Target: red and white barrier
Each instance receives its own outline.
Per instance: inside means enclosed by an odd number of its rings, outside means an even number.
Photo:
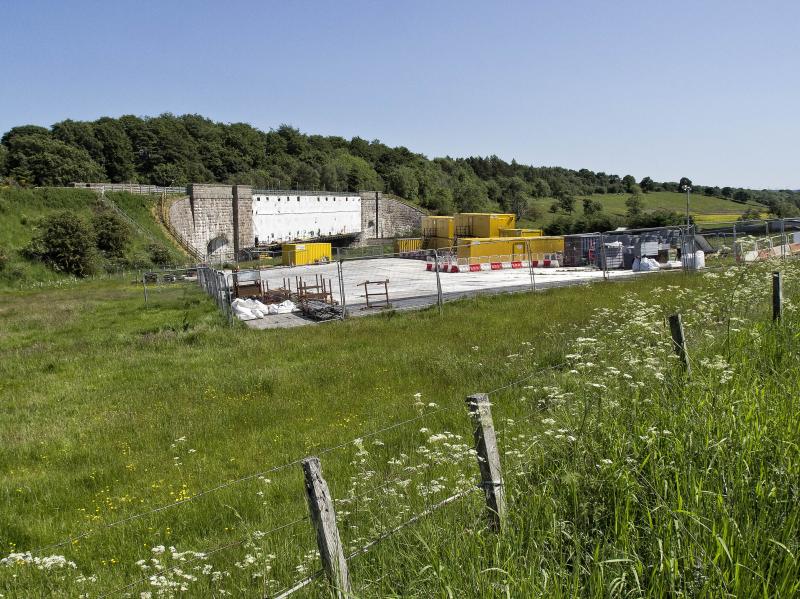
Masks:
[[[512,269],[528,269],[530,265],[528,261],[515,261],[511,262],[492,262],[475,264],[439,263],[439,272],[447,272],[451,273],[489,271]],[[556,260],[533,260],[533,268],[558,268],[560,263]],[[435,271],[435,264],[432,262],[428,262],[425,267],[429,271]]]

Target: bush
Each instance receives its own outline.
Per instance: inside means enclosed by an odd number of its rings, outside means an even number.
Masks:
[[[2,247],[0,247],[0,271],[4,271],[8,264],[9,260],[9,256],[7,251]]]
[[[555,218],[553,222],[545,226],[543,230],[546,235],[563,235],[568,234],[571,232],[574,225],[572,218],[565,216],[560,216]]]
[[[96,247],[100,250],[107,256],[113,258],[119,258],[123,256],[130,242],[131,236],[130,230],[127,224],[125,223],[111,211],[104,210],[94,215],[92,225],[94,230]]]
[[[172,257],[167,248],[162,245],[154,243],[148,246],[148,254],[154,265],[161,266],[169,265],[172,261]]]
[[[686,223],[685,216],[677,212],[664,209],[659,209],[649,213],[643,213],[635,217],[629,219],[628,226],[632,228],[652,228],[670,226],[683,225]]]
[[[29,245],[25,248],[24,252],[27,257],[40,260],[55,270],[83,277],[92,273],[94,269],[96,254],[94,239],[91,229],[85,222],[70,212],[65,211],[45,218],[40,224],[38,230]]]
[[[153,266],[153,262],[148,254],[141,252],[136,252],[127,259],[126,264],[126,268],[133,270],[142,270],[149,269]]]

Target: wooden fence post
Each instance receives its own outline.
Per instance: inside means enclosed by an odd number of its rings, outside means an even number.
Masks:
[[[328,486],[323,476],[320,462],[317,457],[308,457],[302,461],[306,492],[312,524],[315,529],[320,556],[324,570],[337,598],[342,599],[350,596],[351,590],[348,569],[336,522],[333,500],[330,494]]]
[[[687,377],[691,371],[684,333],[682,321],[680,314],[674,314],[669,317],[669,322],[674,351],[679,356]]]
[[[777,321],[781,318],[783,294],[782,281],[782,274],[778,271],[772,272],[772,313],[773,321]]]
[[[490,530],[497,532],[501,531],[506,512],[504,491],[500,461],[495,432],[492,419],[489,400],[487,394],[477,394],[467,397],[467,402],[474,425],[474,436],[478,463],[481,475],[481,484],[484,490],[486,502],[488,523]]]

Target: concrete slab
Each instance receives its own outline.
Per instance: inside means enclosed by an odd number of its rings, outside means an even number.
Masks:
[[[379,313],[380,309],[367,309],[362,282],[388,280],[389,300],[394,310],[417,309],[435,304],[437,300],[437,285],[436,272],[428,271],[424,261],[391,257],[353,260],[319,265],[270,268],[252,274],[253,279],[259,277],[272,289],[289,286],[295,291],[299,277],[307,284],[324,279],[326,286],[330,285],[334,300],[342,304],[342,290],[349,317]],[[603,272],[592,268],[533,268],[533,281],[529,268],[456,273],[438,273],[443,296],[446,301],[483,294],[540,290],[555,287],[589,283],[603,280]],[[285,328],[315,323],[295,314],[283,315],[272,315],[266,318],[246,322],[251,328]],[[608,271],[609,279],[616,279],[649,274],[620,270]],[[376,285],[370,289],[370,295],[383,287]],[[339,267],[342,273],[342,287],[339,280]]]

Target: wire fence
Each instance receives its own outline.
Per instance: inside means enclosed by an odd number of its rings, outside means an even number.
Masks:
[[[416,414],[313,452],[321,458],[343,451],[337,460],[328,460],[331,488],[344,553],[348,562],[444,508],[473,496],[470,518],[480,518],[479,490],[487,497],[486,478],[478,479],[480,458],[469,439],[474,431],[463,404],[432,405],[417,397],[415,405]],[[243,546],[249,547],[247,555],[229,558],[250,568],[248,559],[267,572],[258,583],[261,596],[287,597],[319,581],[325,570],[313,566],[320,560],[311,527],[293,535],[291,548],[283,546],[279,558],[267,558],[268,538],[308,522],[309,516],[301,512],[303,495],[298,475],[305,456],[250,474],[225,481],[169,503],[129,515],[29,551],[33,556],[59,547],[76,547],[76,543],[168,511],[183,509],[197,501],[229,490],[240,489],[230,497],[239,496],[243,484],[280,473],[293,479],[294,484],[281,486],[277,493],[292,496],[293,509],[264,531],[252,531],[210,549],[177,559],[172,567],[159,562],[159,576],[143,568],[144,575],[104,592],[101,597],[117,596],[141,588],[156,589],[167,583],[188,584],[196,581],[180,578],[178,571],[206,572],[205,580],[212,586],[209,558]],[[546,416],[553,402],[571,401],[568,391],[551,391],[561,377],[597,357],[613,356],[619,348],[598,346],[595,340],[579,338],[564,347],[562,359],[551,361],[533,358],[532,350],[525,348],[514,359],[525,365],[517,376],[505,378],[485,393],[495,410],[494,419],[506,486],[525,473],[530,455],[539,447],[541,441],[532,438],[529,423],[539,420],[548,427]],[[724,350],[730,338],[724,334],[732,321],[738,324],[738,332],[752,330],[747,342],[735,352],[755,352],[776,329],[764,326],[762,315],[754,306],[769,306],[772,298],[770,287],[750,269],[737,269],[732,277],[721,277],[714,307],[700,291],[696,295],[677,294],[674,303],[659,307],[664,311],[681,310],[686,316],[689,348],[705,348],[706,355]],[[649,346],[650,361],[662,370],[676,368],[666,322],[647,342],[658,341],[659,351]],[[204,284],[224,291],[223,280],[212,270],[202,276],[199,268],[196,277],[209,277]],[[554,436],[579,437],[579,430],[551,431]],[[537,404],[525,397],[530,389],[541,396]],[[788,281],[792,300],[798,288],[794,277]],[[718,317],[701,319],[701,315],[718,308]],[[653,485],[640,474],[642,484]],[[279,568],[278,559],[290,563]],[[728,361],[736,356],[728,352]]]
[[[419,398],[416,403],[417,414],[313,452],[319,458],[342,450],[346,456],[336,462],[330,482],[340,523],[343,548],[350,561],[413,524],[484,489],[476,483],[475,451],[467,440],[472,432],[464,406],[454,400],[451,405],[429,405]],[[740,265],[763,267],[709,272],[726,290],[713,302],[703,304],[703,309],[684,310],[688,347],[705,347],[732,360],[743,352],[755,352],[773,331],[763,326],[755,306],[768,306],[772,298],[768,281],[755,277],[786,265],[790,253],[772,254],[767,260],[739,260]],[[488,397],[499,409],[495,419],[499,447],[503,452],[507,480],[525,470],[525,458],[535,448],[518,425],[509,420],[531,421],[544,415],[538,404],[522,403],[510,408],[503,403],[512,392],[522,396],[533,382],[540,391],[564,374],[580,366],[567,350],[555,352],[554,358],[533,360],[527,349],[509,360],[522,362],[517,376],[502,374],[498,380],[487,377]],[[293,479],[273,497],[293,496],[292,509],[275,513],[284,519],[257,533],[258,541],[309,520],[302,510],[302,487],[299,476],[303,456],[251,474],[224,481],[176,500],[99,525],[29,551],[34,556],[55,548],[76,547],[76,543],[174,510],[185,509],[199,500],[230,491],[225,501],[233,501],[243,485],[277,474]],[[330,271],[333,285],[327,285],[334,300],[350,307],[347,291],[361,279],[363,267],[387,269],[377,275],[392,280],[425,280],[425,295],[433,302],[442,295],[442,278],[429,276],[444,272],[438,252],[421,257],[396,259],[404,264],[398,270],[394,264],[370,265],[372,258],[360,258],[322,265],[309,265],[296,272],[295,291],[299,289],[298,279]],[[183,282],[200,285],[232,319],[232,296],[247,296],[243,288],[254,281],[261,290],[278,280],[272,270],[248,280],[247,272],[227,273],[203,266],[192,269],[163,270],[142,275],[144,291],[151,294]],[[323,571],[313,568],[319,559],[310,527],[298,542],[280,556],[297,567],[278,567],[277,562],[259,558],[260,567],[269,565],[271,573],[262,594],[285,597],[318,581]],[[664,322],[657,335],[659,351],[643,347],[655,364],[675,365],[667,326]],[[189,558],[205,568],[209,557],[254,542],[253,532]],[[593,355],[611,356],[618,348],[594,346],[592,340],[575,342],[584,364]],[[662,306],[663,313],[701,304],[704,298],[699,290],[695,296],[677,294],[675,303]],[[116,587],[102,596],[124,593],[140,586],[154,587],[152,574]],[[748,344],[731,350],[731,335],[752,329]],[[237,508],[249,522],[265,515]],[[542,398],[543,405],[564,400],[563,395]],[[797,292],[795,279],[788,280],[791,298]],[[598,267],[588,272],[603,278],[604,270]],[[519,282],[533,289],[535,280]],[[677,247],[688,241],[678,234]],[[337,291],[334,275],[342,285]],[[473,516],[481,511],[476,502]],[[771,238],[765,228],[763,239]],[[400,293],[389,298],[404,299]],[[556,433],[566,437],[574,432]]]

